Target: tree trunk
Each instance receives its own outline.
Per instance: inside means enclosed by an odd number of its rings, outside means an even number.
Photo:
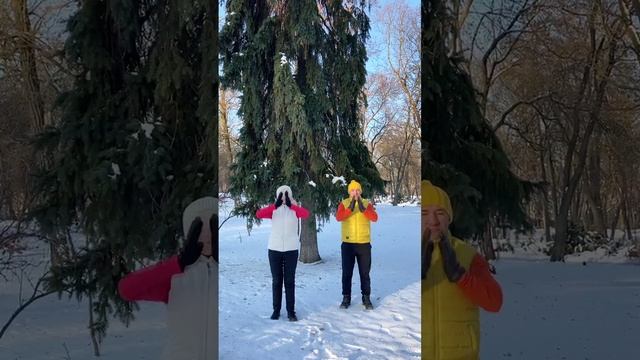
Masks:
[[[596,124],[596,120],[591,117],[585,131],[584,138],[577,154],[578,160],[575,170],[572,175],[572,162],[577,143],[579,128],[575,129],[574,137],[568,147],[563,172],[562,190],[563,189],[558,217],[556,221],[557,226],[554,246],[552,250],[551,261],[560,261],[564,259],[566,240],[568,232],[569,209],[576,191],[585,166],[587,151],[591,134]],[[579,118],[577,122],[573,122],[577,127],[580,120]]]
[[[589,203],[593,219],[593,224],[596,231],[604,237],[606,237],[606,222],[601,195],[601,186],[602,188],[601,176],[600,139],[601,135],[600,131],[596,131],[594,135],[592,149],[591,147],[588,163],[588,172],[586,196]]]
[[[623,218],[625,225],[627,240],[632,240],[632,235],[631,224],[629,215],[628,204],[628,203],[625,199],[622,213],[623,211]]]
[[[228,156],[228,163],[224,170],[224,175],[220,177],[220,191],[227,192],[229,184],[229,167],[233,162],[233,154],[231,144],[230,133],[228,124],[229,108],[229,97],[231,96],[228,90],[220,91],[219,103],[220,135],[226,152]]]
[[[485,225],[485,227],[481,241],[481,247],[484,257],[488,260],[495,260],[496,256],[493,245],[492,228],[492,222],[490,218]]]
[[[615,234],[620,215],[623,205],[623,201],[622,199],[614,214],[614,218],[611,225],[611,233],[609,239],[609,243],[612,244],[615,239]]]
[[[319,253],[317,242],[317,224],[316,219],[313,213],[306,219],[301,221],[300,238],[300,252],[299,261],[303,263],[313,263],[321,260]],[[303,199],[304,204],[312,204],[311,199],[307,199]]]
[[[89,322],[90,336],[91,338],[94,351],[94,356],[99,357],[100,355],[99,340],[98,342],[97,336],[94,325],[95,325],[93,319],[93,298],[90,294],[88,298],[89,302]]]
[[[228,120],[230,108],[230,104],[229,99],[233,95],[227,90],[222,90],[220,100],[219,106],[220,116],[220,125],[221,135],[225,148],[229,155],[230,162],[233,162],[233,156],[230,137],[230,133],[228,124]]]
[[[25,90],[32,117],[31,127],[33,135],[41,132],[44,128],[45,123],[44,118],[44,109],[36,63],[36,56],[34,47],[35,41],[35,36],[32,32],[26,0],[11,0],[19,35],[17,39],[17,44],[20,55],[20,64],[22,76],[25,83]]]
[[[552,149],[548,153],[548,159],[551,178],[551,191],[553,204],[554,216],[554,222],[557,217],[559,213],[559,209],[558,192],[556,179],[557,179],[553,160],[552,155]]]
[[[545,235],[545,241],[549,244],[551,241],[550,222],[549,207],[548,194],[547,192],[548,190],[546,186],[542,190],[542,197],[543,219]],[[545,162],[545,157],[544,151],[540,153],[540,157],[541,173],[543,181],[547,182],[547,178]]]
[[[12,0],[11,3],[15,18],[18,35],[17,40],[17,46],[19,50],[19,61],[21,72],[21,76],[24,82],[24,89],[31,116],[31,136],[34,137],[42,132],[45,126],[45,115],[44,106],[37,69],[36,55],[34,46],[35,42],[35,36],[31,28],[29,16],[29,12],[26,0]],[[59,265],[63,257],[68,254],[65,245],[66,241],[63,237],[57,236],[49,240],[50,250],[50,257],[51,265],[55,266]],[[49,161],[49,156],[46,154],[38,154],[34,148],[33,153],[37,168],[42,169],[47,168]],[[26,192],[31,191],[27,186]]]

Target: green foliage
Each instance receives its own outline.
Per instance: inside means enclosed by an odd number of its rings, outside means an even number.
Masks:
[[[47,129],[36,144],[40,149],[54,154],[53,165],[38,176],[39,207],[32,213],[50,239],[65,237],[68,230],[77,226],[86,236],[86,243],[80,246],[76,257],[70,257],[53,268],[47,286],[60,292],[69,290],[79,298],[93,296],[94,326],[101,338],[106,332],[109,314],[128,322],[132,317],[133,307],[120,299],[117,292],[117,281],[143,259],[156,260],[174,253],[182,236],[181,212],[190,201],[205,195],[217,195],[216,99],[217,64],[215,34],[216,7],[209,1],[176,2],[163,0],[149,1],[112,0],[96,2],[83,2],[68,23],[69,36],[65,45],[66,56],[78,74],[71,90],[61,96],[57,101],[62,115],[55,128]]]
[[[334,212],[339,200],[346,195],[346,188],[339,183],[334,184],[329,174],[362,181],[366,197],[383,191],[383,183],[365,145],[360,139],[362,110],[366,103],[363,88],[366,78],[366,41],[369,35],[369,24],[364,1],[348,9],[341,2],[323,1],[311,1],[268,2],[244,0],[231,0],[226,3],[227,20],[220,33],[220,56],[223,66],[222,86],[240,91],[242,95],[238,116],[243,120],[239,138],[241,146],[232,166],[231,193],[244,199],[236,208],[237,213],[249,219],[248,226],[253,225],[255,211],[262,205],[273,200],[275,188],[283,183],[292,186],[294,195],[322,219],[326,219]]]

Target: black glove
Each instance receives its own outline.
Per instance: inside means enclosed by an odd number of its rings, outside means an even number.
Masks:
[[[358,198],[357,203],[358,203],[358,207],[360,211],[360,212],[364,212],[366,210],[364,206],[361,198]]]
[[[287,207],[291,207],[292,203],[291,204],[291,200],[288,195],[288,191],[285,191],[285,204]]]
[[[218,216],[219,215],[216,214],[212,215],[209,222],[210,226],[211,233],[212,251],[212,255],[215,261],[219,263],[219,246],[218,223]]]
[[[350,204],[349,207],[348,207],[351,212],[353,212],[355,208],[355,201],[352,197]]]
[[[194,263],[200,256],[202,251],[203,245],[202,243],[198,242],[200,235],[202,229],[203,223],[199,217],[197,217],[192,223],[188,233],[186,241],[183,249],[178,256],[178,260],[181,270],[184,271],[185,267]]]
[[[445,273],[447,277],[450,282],[456,282],[465,274],[465,270],[459,263],[455,252],[451,245],[449,240],[446,235],[443,235],[439,243],[439,247],[443,260],[443,264]]]
[[[425,280],[430,266],[432,255],[434,248],[434,242],[430,238],[430,231],[426,230],[423,234],[422,239],[422,277],[420,277]]]
[[[275,204],[276,209],[281,206],[283,202],[282,197],[283,197],[283,193],[280,193]]]

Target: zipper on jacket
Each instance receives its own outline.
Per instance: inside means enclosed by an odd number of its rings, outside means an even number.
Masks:
[[[358,230],[358,221],[357,212],[359,212],[359,207],[356,211],[357,204],[354,208],[352,223],[352,230],[354,238],[353,240],[355,243],[359,243]]]

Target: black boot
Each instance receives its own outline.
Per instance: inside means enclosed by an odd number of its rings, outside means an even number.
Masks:
[[[288,320],[294,322],[294,321],[298,321],[298,319],[296,315],[295,311],[290,311],[292,312],[288,312]]]
[[[370,296],[368,295],[363,295],[362,298],[362,303],[366,310],[372,310],[373,308],[373,306],[370,300]]]
[[[279,318],[280,312],[276,310],[274,310],[270,318],[270,319],[274,320],[278,320]]]
[[[351,300],[351,296],[349,295],[343,295],[343,299],[341,305],[340,303],[340,308],[343,309],[347,309],[350,305]]]

